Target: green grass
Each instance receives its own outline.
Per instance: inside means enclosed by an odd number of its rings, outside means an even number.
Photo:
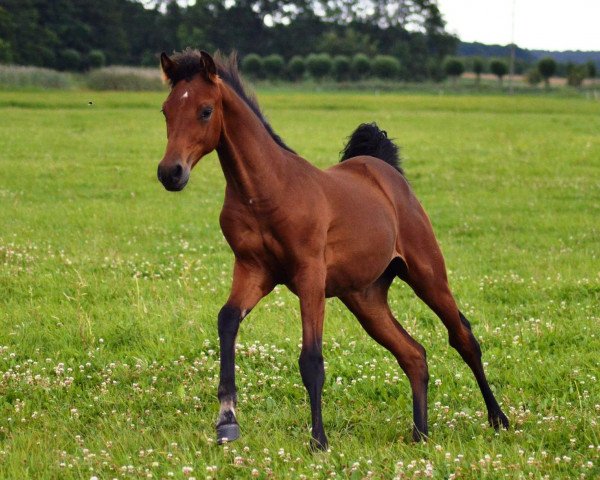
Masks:
[[[2,124],[0,148],[0,478],[151,478],[184,477],[183,467],[191,467],[193,477],[353,478],[432,477],[437,478],[598,478],[600,471],[599,305],[600,301],[600,104],[579,99],[382,95],[263,91],[258,97],[274,128],[293,147],[321,168],[335,163],[345,138],[359,122],[376,120],[401,144],[408,178],[431,217],[446,258],[453,290],[481,342],[490,381],[513,427],[497,434],[487,426],[483,402],[470,372],[447,343],[443,325],[400,282],[391,289],[391,304],[402,324],[427,348],[430,368],[430,442],[411,444],[411,402],[408,382],[389,354],[372,341],[337,300],[328,301],[324,348],[327,376],[324,391],[324,419],[332,451],[313,455],[309,451],[309,407],[297,367],[301,331],[297,299],[282,287],[265,299],[243,323],[238,347],[239,417],[243,438],[223,448],[215,445],[213,428],[217,413],[218,345],[215,316],[228,295],[232,256],[217,226],[225,184],[214,153],[198,164],[185,191],[170,195],[156,180],[155,171],[165,145],[160,93],[0,93]]]

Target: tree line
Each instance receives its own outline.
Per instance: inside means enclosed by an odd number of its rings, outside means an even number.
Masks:
[[[400,61],[391,55],[377,55],[372,58],[360,53],[353,56],[344,55],[310,54],[305,57],[295,55],[287,61],[280,55],[274,54],[263,56],[252,53],[242,58],[241,67],[244,74],[253,79],[260,79],[297,81],[309,77],[318,81],[327,77],[339,82],[361,80],[368,78],[395,80],[405,79],[406,73]],[[521,64],[516,74],[524,74],[525,81],[534,86],[543,81],[548,88],[552,76],[565,76],[569,85],[579,87],[586,78],[594,79],[597,73],[595,64],[592,60],[584,64],[560,64],[550,57],[545,57],[527,66],[527,71]],[[480,86],[482,74],[488,72],[496,76],[501,87],[504,78],[509,72],[509,62],[501,58],[467,57],[447,56],[442,63],[439,75],[443,78],[450,77],[454,85],[460,76],[467,71],[475,73],[475,84]]]
[[[505,58],[484,59],[480,54],[455,58],[459,40],[447,33],[436,0],[367,0],[360,2],[345,0],[298,0],[291,2],[276,0],[198,0],[192,5],[184,0],[0,0],[0,62],[45,67],[59,70],[80,71],[112,64],[154,66],[158,63],[157,54],[162,51],[172,52],[190,46],[212,51],[219,49],[226,52],[237,50],[242,58],[244,71],[255,78],[281,78],[296,80],[309,75],[318,80],[326,76],[341,81],[375,77],[389,79],[441,81],[448,76],[455,79],[466,70],[473,71],[479,77],[484,70],[495,74],[501,82],[509,70]],[[533,85],[554,75],[566,76],[570,85],[579,86],[585,78],[595,77],[595,64],[554,63],[554,68],[542,66],[553,60],[537,61],[529,51],[516,48],[515,73],[523,75]],[[495,47],[477,44],[460,44],[459,52],[464,55]],[[508,47],[496,46],[499,54],[506,53]]]
[[[346,0],[313,1],[301,0],[290,2],[275,0],[198,0],[192,5],[180,0],[31,0],[0,0],[0,62],[39,66],[63,70],[83,70],[109,64],[156,66],[158,52],[180,50],[188,46],[225,51],[237,50],[242,58],[250,54],[262,56],[278,55],[287,63],[294,57],[307,58],[311,53],[345,58],[385,56],[383,63],[391,66],[390,58],[397,60],[402,76],[413,81],[442,76],[442,60],[456,50],[458,39],[445,31],[445,25],[435,0],[372,0],[361,2]]]
[[[534,86],[544,81],[546,88],[550,87],[550,78],[559,75],[566,77],[569,86],[580,87],[586,78],[592,79],[596,78],[597,72],[596,64],[592,61],[582,64],[569,63],[565,64],[560,64],[550,57],[544,57],[531,65],[527,65],[528,70],[523,69],[523,64],[519,65],[519,70],[515,69],[517,74],[524,74],[526,80],[530,85]],[[501,86],[504,77],[509,73],[509,64],[504,59],[494,58],[488,61],[481,57],[459,57],[449,56],[444,60],[443,67],[444,73],[452,78],[454,83],[467,69],[476,74],[476,83],[480,84],[481,74],[488,71],[497,77]]]
[[[253,79],[265,79],[276,80],[281,79],[296,81],[309,77],[318,81],[328,77],[338,81],[362,80],[368,77],[373,77],[383,79],[396,79],[401,78],[403,70],[400,61],[391,55],[376,55],[373,59],[362,53],[353,56],[343,55],[332,56],[326,53],[315,53],[305,56],[295,55],[286,62],[282,55],[272,54],[263,57],[253,53],[244,57],[241,63],[241,67],[244,74]]]

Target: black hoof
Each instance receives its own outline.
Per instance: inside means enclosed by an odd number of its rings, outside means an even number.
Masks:
[[[428,434],[427,431],[423,432],[415,428],[414,430],[413,428],[412,438],[413,442],[417,443],[420,442],[427,442],[428,438]]]
[[[236,440],[240,437],[240,429],[238,423],[230,423],[226,424],[221,424],[216,427],[217,437],[217,442],[219,445]]]
[[[495,413],[488,415],[488,419],[491,426],[497,431],[500,429],[500,426],[507,430],[509,429],[509,421],[505,415],[501,410]]]
[[[320,440],[314,439],[316,438],[311,438],[310,445],[310,449],[312,452],[316,452],[325,451],[328,449],[328,442],[327,438],[324,438]]]

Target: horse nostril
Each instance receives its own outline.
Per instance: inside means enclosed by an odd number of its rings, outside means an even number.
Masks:
[[[173,172],[172,174],[173,178],[177,178],[178,179],[182,176],[183,170],[183,166],[180,164],[176,164],[174,168],[173,167]]]
[[[189,170],[183,162],[178,160],[178,161],[165,165],[159,164],[157,171],[157,175],[159,180],[168,191],[178,191],[184,188],[189,177]]]

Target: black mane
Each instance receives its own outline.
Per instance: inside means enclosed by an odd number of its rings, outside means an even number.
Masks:
[[[291,148],[286,145],[283,141],[273,130],[262,113],[254,95],[247,92],[237,66],[237,55],[235,52],[226,57],[218,52],[213,57],[219,77],[236,92],[239,97],[246,103],[258,118],[275,142],[285,150],[295,153]],[[172,88],[182,80],[190,81],[196,75],[202,72],[204,67],[200,51],[188,48],[183,51],[175,54],[170,58],[176,65],[176,67],[168,79]]]

